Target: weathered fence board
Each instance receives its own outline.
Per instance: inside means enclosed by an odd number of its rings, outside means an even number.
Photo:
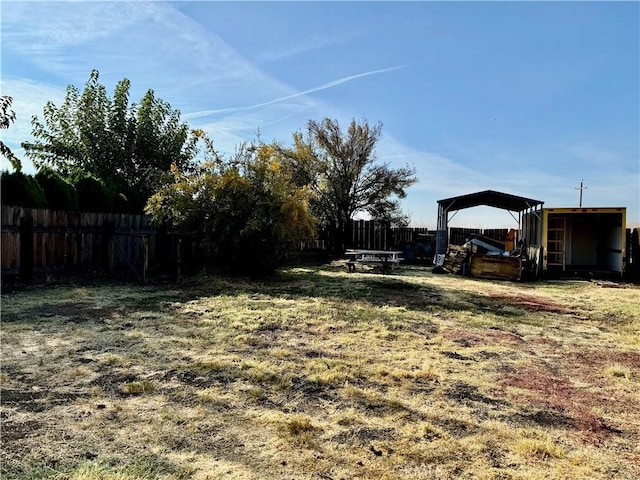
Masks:
[[[371,249],[384,250],[389,249],[392,244],[392,236],[390,224],[385,222],[377,222],[360,220],[352,222],[351,243],[347,247],[352,248]]]
[[[626,230],[626,244],[627,246],[625,259],[626,269],[626,278],[631,281],[636,282],[640,282],[640,228]]]
[[[155,240],[148,241],[157,234],[147,217],[141,215],[70,212],[2,206],[1,251],[2,277],[18,277],[22,283],[32,283],[35,275],[38,281],[47,282],[68,274],[103,272],[135,267],[141,269],[155,258]]]

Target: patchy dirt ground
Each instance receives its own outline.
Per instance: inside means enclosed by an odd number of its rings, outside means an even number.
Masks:
[[[640,289],[626,285],[614,289],[584,281],[518,284],[433,275],[420,268],[404,267],[392,275],[368,273],[348,274],[337,266],[292,268],[261,282],[240,278],[202,277],[177,285],[106,285],[40,287],[2,295],[2,362],[0,399],[2,478],[136,479],[141,478],[271,478],[348,479],[354,478],[633,479],[640,470]]]

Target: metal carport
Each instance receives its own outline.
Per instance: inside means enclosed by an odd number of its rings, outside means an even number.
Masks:
[[[438,216],[436,238],[436,258],[435,263],[439,265],[439,256],[446,254],[448,247],[448,223],[458,210],[484,205],[509,211],[514,219],[518,222],[520,230],[522,230],[522,212],[534,214],[527,216],[528,220],[538,216],[544,202],[537,200],[490,190],[480,192],[444,199],[438,201]],[[518,213],[518,218],[515,217],[512,212]],[[532,241],[538,242],[537,237]],[[453,211],[453,216],[449,216]]]

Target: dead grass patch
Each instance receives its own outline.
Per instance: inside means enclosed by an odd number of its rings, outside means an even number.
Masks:
[[[543,416],[548,426],[558,428],[574,428],[579,432],[582,440],[599,444],[612,435],[622,432],[615,426],[610,424],[596,412],[602,398],[595,395],[593,391],[576,386],[572,379],[553,375],[540,369],[532,368],[523,368],[515,374],[507,376],[502,382],[502,386],[513,387],[527,392],[524,396],[530,406],[548,409],[549,413]]]
[[[491,306],[499,311],[504,310],[506,306],[516,307],[522,310],[530,312],[545,312],[559,314],[566,314],[572,311],[565,305],[561,305],[547,297],[514,292],[513,294],[507,295],[499,293],[490,294],[486,297],[491,301]]]
[[[325,266],[290,268],[259,282],[239,277],[205,277],[189,279],[181,286],[110,285],[83,287],[65,286],[20,290],[2,297],[0,397],[2,478],[77,479],[204,479],[359,478],[363,479],[432,478],[507,478],[528,480],[540,478],[631,479],[640,466],[639,355],[640,300],[633,289],[603,289],[589,282],[513,284],[434,275],[418,267],[405,267],[388,276]]]

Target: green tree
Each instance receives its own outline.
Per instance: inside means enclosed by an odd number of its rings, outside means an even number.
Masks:
[[[11,123],[15,122],[16,116],[15,112],[13,111],[11,107],[13,100],[12,96],[0,96],[0,129],[8,129]],[[16,157],[8,146],[0,140],[0,154],[8,160],[16,172],[20,172],[22,167],[20,159]]]
[[[159,191],[150,198],[146,210],[158,223],[168,223],[182,231],[201,233],[206,239],[219,263],[229,269],[253,272],[267,272],[279,265],[296,242],[309,237],[314,231],[314,220],[309,211],[308,192],[306,188],[297,186],[292,182],[290,173],[284,168],[280,153],[272,146],[262,144],[255,147],[243,145],[236,156],[228,162],[216,157],[202,164],[195,171],[183,172],[175,164],[172,168],[173,182]]]
[[[343,253],[348,226],[356,213],[367,213],[372,219],[389,221],[396,225],[406,225],[408,220],[401,210],[398,200],[406,196],[405,189],[417,181],[414,169],[408,167],[392,169],[389,164],[376,163],[375,147],[381,136],[382,124],[372,126],[366,121],[359,123],[353,120],[344,133],[337,120],[326,118],[320,122],[308,121],[306,136],[297,131],[293,137],[293,147],[282,149],[293,172],[293,178],[298,185],[308,185],[313,193],[312,211],[324,226],[332,232],[335,239],[334,253]]]
[[[198,139],[189,137],[189,126],[180,120],[180,112],[172,108],[169,103],[157,98],[152,90],[148,90],[138,105],[129,103],[130,82],[126,78],[117,83],[112,99],[107,95],[106,88],[99,81],[99,71],[93,70],[82,92],[73,85],[68,85],[64,102],[58,107],[49,101],[44,107],[42,121],[36,115],[32,119],[32,133],[35,141],[22,143],[26,153],[38,168],[49,166],[74,183],[83,177],[89,176],[101,181],[116,194],[119,201],[125,200],[121,207],[128,211],[141,212],[152,193],[170,179],[169,170],[172,163],[185,170],[192,159],[193,143]]]

